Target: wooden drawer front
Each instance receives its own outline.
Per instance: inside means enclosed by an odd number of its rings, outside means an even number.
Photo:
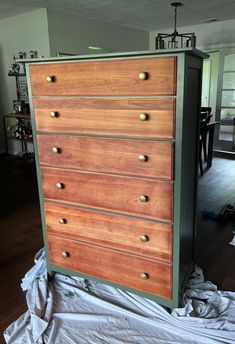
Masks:
[[[73,239],[88,242],[135,253],[140,255],[144,255],[156,259],[172,262],[172,225],[139,219],[129,218],[122,216],[104,213],[77,208],[63,206],[45,202],[44,206],[47,232],[64,236]]]
[[[171,265],[157,262],[153,260],[142,258],[113,250],[110,249],[100,248],[94,245],[90,245],[70,240],[52,235],[48,235],[49,259],[49,263],[76,271],[119,284],[139,290],[147,292],[167,298],[171,298],[172,282],[172,269]],[[148,278],[142,280],[140,276],[143,273],[147,274]],[[68,257],[62,257],[62,252],[67,253]]]
[[[42,177],[42,181],[44,196],[46,199],[55,200],[62,202],[102,209],[156,219],[172,220],[172,182],[163,182],[146,179],[126,177],[122,176],[83,172],[69,171],[51,168],[41,167]],[[141,196],[147,197],[147,201],[143,202],[138,198]],[[61,183],[62,189],[56,189],[56,183]]]
[[[34,104],[36,121],[36,127],[38,131],[52,132],[77,133],[83,134],[137,137],[156,138],[172,138],[175,136],[174,131],[174,123],[175,99],[131,99],[103,98],[49,99],[33,99]],[[140,120],[140,114],[146,114],[146,120]],[[57,117],[51,118],[51,112],[55,113]]]
[[[37,135],[38,148],[40,164],[56,167],[71,168],[90,171],[117,173],[123,174],[157,178],[172,179],[172,143],[168,142],[137,140],[80,137],[56,135]]]
[[[175,67],[176,61],[175,57],[160,57],[155,58],[132,59],[124,60],[88,61],[42,64],[38,64],[30,65],[30,74],[33,96],[46,95],[78,95],[82,96],[93,95],[175,95],[176,90],[175,82],[176,76]],[[141,80],[138,75],[142,72],[147,73],[147,80]],[[47,79],[48,75],[52,77],[52,81],[48,83]]]

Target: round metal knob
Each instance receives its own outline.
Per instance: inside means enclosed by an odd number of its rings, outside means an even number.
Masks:
[[[149,241],[149,237],[146,235],[141,235],[139,238],[141,242],[148,242]]]
[[[143,155],[139,155],[138,160],[141,162],[146,162],[148,158],[146,157],[148,156]]]
[[[62,253],[61,251],[61,255],[64,259],[65,258],[69,257],[69,253],[65,251],[63,251]]]
[[[58,154],[59,154],[61,150],[59,149],[61,148],[53,147],[52,150],[53,153]]]
[[[51,75],[47,75],[49,76],[46,76],[46,81],[49,83],[51,83],[55,81],[55,77]]]
[[[59,222],[58,220],[59,224],[66,224],[66,222],[67,222],[65,218],[59,218]]]
[[[149,278],[149,274],[148,273],[144,273],[144,272],[140,274],[140,278],[144,280],[150,279]]]
[[[59,189],[63,189],[64,188],[64,184],[60,183],[56,183],[56,188]]]
[[[50,117],[52,118],[56,118],[57,117],[57,113],[53,111],[51,112],[50,113]]]
[[[144,195],[140,195],[142,196],[139,196],[139,200],[142,202],[147,202],[148,200],[148,196]]]
[[[148,77],[148,73],[146,72],[140,72],[138,76],[140,80],[146,80]]]
[[[148,120],[148,114],[142,113],[139,115],[139,119],[142,121],[144,121]]]

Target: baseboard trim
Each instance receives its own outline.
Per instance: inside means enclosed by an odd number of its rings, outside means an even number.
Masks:
[[[235,152],[226,151],[218,150],[213,150],[213,155],[214,157],[218,157],[228,159],[235,160]]]

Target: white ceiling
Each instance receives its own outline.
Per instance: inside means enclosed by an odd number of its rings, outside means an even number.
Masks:
[[[45,7],[52,9],[63,11],[98,20],[148,31],[152,31],[166,29],[173,27],[174,9],[169,5],[173,1],[165,0],[0,0],[0,19]],[[235,19],[235,0],[182,0],[184,6],[178,9],[178,27],[196,24],[201,24],[203,19],[214,18],[221,20]]]

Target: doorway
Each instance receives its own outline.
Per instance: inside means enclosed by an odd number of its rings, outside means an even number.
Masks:
[[[215,149],[219,151],[226,152],[231,154],[235,154],[235,49],[231,50],[232,49],[221,52],[220,56],[218,86],[217,102],[216,113],[216,119],[219,123],[218,127],[215,134]]]
[[[230,50],[222,50],[209,53],[209,59],[204,61],[203,66],[202,106],[211,107],[213,116],[210,122],[216,122],[214,137],[214,145],[213,150],[215,153],[213,159],[212,167],[199,177],[198,183],[197,232],[195,252],[196,263],[203,269],[207,279],[216,284],[220,290],[235,290],[235,280],[231,277],[235,268],[234,259],[235,246],[232,244],[235,231],[235,176],[234,169],[235,165],[234,134],[235,100],[235,48],[234,51]]]

